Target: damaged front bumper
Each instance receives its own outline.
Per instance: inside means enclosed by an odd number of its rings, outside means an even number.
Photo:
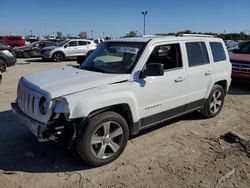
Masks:
[[[68,122],[62,124],[62,122],[52,121],[47,123],[43,123],[35,120],[31,118],[21,111],[17,104],[18,103],[11,103],[13,114],[17,117],[21,124],[22,124],[29,128],[32,133],[37,137],[40,142],[51,141],[55,141],[60,134],[61,134],[64,127]]]

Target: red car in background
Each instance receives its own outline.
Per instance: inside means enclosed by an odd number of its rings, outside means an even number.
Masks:
[[[230,60],[232,64],[232,79],[236,80],[247,81],[250,83],[250,41],[249,41],[247,42],[246,42],[238,49],[233,50],[233,52],[230,56]]]
[[[25,46],[25,38],[22,36],[0,36],[0,41],[14,48],[14,47],[18,47]]]

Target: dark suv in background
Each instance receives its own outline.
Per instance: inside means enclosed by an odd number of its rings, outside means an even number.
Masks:
[[[7,67],[15,65],[16,61],[16,59],[13,49],[9,46],[5,44],[1,43],[0,44],[0,72],[4,72],[5,71]]]
[[[26,58],[33,57],[39,57],[41,56],[41,52],[44,47],[55,46],[57,45],[57,42],[49,41],[36,41],[38,42],[34,42],[26,46],[22,47],[15,48],[15,51],[16,57],[22,57]]]

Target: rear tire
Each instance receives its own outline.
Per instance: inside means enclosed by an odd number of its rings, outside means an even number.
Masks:
[[[225,92],[222,86],[218,85],[214,85],[206,102],[202,110],[201,109],[201,114],[209,118],[214,117],[219,114],[223,106],[225,94]]]
[[[57,52],[53,54],[52,58],[54,62],[59,62],[63,61],[64,57],[64,54],[60,52]]]
[[[119,114],[111,111],[107,111],[99,114],[90,119],[87,123],[82,122],[79,126],[79,132],[77,136],[76,141],[77,150],[79,154],[84,161],[91,166],[95,166],[95,167],[104,165],[109,163],[113,161],[121,155],[125,148],[129,137],[129,131],[127,123],[125,119]]]
[[[86,56],[77,56],[77,64],[81,65],[85,60],[86,58]]]

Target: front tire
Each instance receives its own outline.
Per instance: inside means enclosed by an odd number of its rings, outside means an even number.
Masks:
[[[225,94],[225,91],[222,86],[218,85],[214,85],[206,102],[201,112],[204,116],[209,117],[209,118],[214,117],[219,114],[223,106]]]
[[[64,57],[64,54],[60,52],[57,52],[53,54],[52,58],[54,62],[59,62],[63,61]]]
[[[85,123],[81,123],[79,133],[77,137],[77,150],[79,154],[84,161],[91,166],[101,166],[109,163],[113,161],[121,155],[126,146],[129,136],[129,131],[128,126],[126,121],[120,114],[110,111],[104,112],[95,116]]]
[[[5,61],[1,59],[0,60],[0,72],[5,72],[7,68],[7,65]]]

